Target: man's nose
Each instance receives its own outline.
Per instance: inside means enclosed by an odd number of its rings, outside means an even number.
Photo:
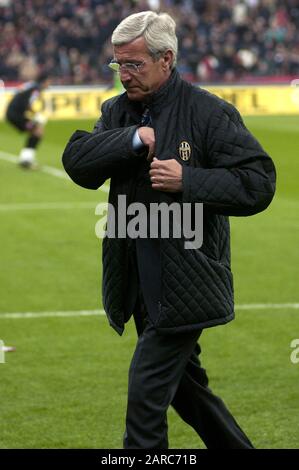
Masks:
[[[120,76],[122,82],[129,82],[132,78],[131,74],[128,71],[128,70],[120,68],[119,72]]]

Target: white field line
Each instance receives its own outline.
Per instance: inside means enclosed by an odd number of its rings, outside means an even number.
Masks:
[[[20,211],[29,210],[55,210],[76,209],[88,209],[93,208],[94,210],[99,202],[48,202],[44,203],[14,203],[0,204],[0,212]]]
[[[299,309],[299,303],[281,303],[283,304],[275,303],[269,303],[263,304],[259,303],[261,304],[245,304],[235,305],[235,309],[238,310],[251,310],[251,309],[255,310],[270,309]]]
[[[105,310],[78,310],[76,311],[55,311],[33,312],[0,313],[0,319],[16,319],[35,318],[58,317],[76,317],[101,316],[105,315]],[[269,303],[267,304],[244,304],[236,305],[235,308],[237,310],[262,310],[285,309],[299,309],[299,303],[293,303],[275,304]]]
[[[70,180],[68,174],[64,171],[60,169],[54,167],[46,166],[48,165],[44,165],[39,167],[39,171],[63,179]],[[18,158],[16,155],[1,151],[0,152],[0,160],[2,160],[11,163],[17,164],[18,162]],[[108,193],[109,191],[109,185],[105,184],[98,189],[103,192]]]
[[[104,310],[79,310],[77,311],[61,311],[29,312],[7,313],[0,313],[0,319],[22,319],[26,318],[61,317],[75,317],[94,316],[105,315]]]

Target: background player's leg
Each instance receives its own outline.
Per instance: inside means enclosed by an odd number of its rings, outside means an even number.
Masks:
[[[33,168],[37,166],[36,157],[36,149],[43,135],[43,127],[39,125],[38,126],[34,126],[30,132],[26,141],[25,146],[21,151],[19,157],[19,163],[22,167],[27,168]]]

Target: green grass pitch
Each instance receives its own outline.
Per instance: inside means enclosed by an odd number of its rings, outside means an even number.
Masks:
[[[16,345],[16,352],[6,354],[6,362],[0,365],[0,448],[121,448],[126,404],[127,373],[135,342],[135,329],[130,322],[122,339],[109,327],[105,316],[55,317],[42,316],[42,312],[54,312],[101,309],[101,244],[93,232],[97,218],[94,212],[95,204],[106,200],[107,194],[100,191],[90,191],[77,187],[70,181],[37,171],[27,172],[0,158],[1,183],[0,188],[1,253],[0,286],[0,338],[8,345]],[[279,304],[275,307],[236,309],[236,320],[228,325],[206,330],[201,338],[203,364],[208,370],[211,388],[224,399],[238,421],[258,448],[298,448],[298,389],[299,365],[290,361],[292,339],[299,338],[298,309],[292,308],[299,300],[298,278],[299,268],[298,234],[299,194],[298,175],[299,117],[248,117],[245,122],[274,159],[278,174],[278,186],[275,200],[266,212],[250,218],[231,218],[232,238],[232,265],[234,274],[236,304]],[[38,151],[38,160],[45,165],[60,168],[62,151],[71,133],[78,128],[91,130],[91,121],[48,122],[45,138]],[[168,414],[170,446],[174,448],[201,448],[205,447],[193,430],[183,423],[171,409]],[[4,123],[0,123],[0,152],[18,154],[24,138]],[[4,313],[40,312],[39,318],[5,318]]]

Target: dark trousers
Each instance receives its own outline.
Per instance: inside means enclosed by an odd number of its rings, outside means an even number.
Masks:
[[[248,449],[253,448],[251,443],[228,410],[221,399],[214,395],[208,387],[208,379],[205,371],[201,366],[198,357],[200,350],[197,341],[201,334],[201,330],[168,335],[159,335],[147,317],[136,317],[135,321],[138,334],[138,340],[129,371],[128,400],[126,422],[126,429],[124,437],[124,449],[168,449],[167,422],[167,409],[171,404],[185,422],[192,426],[209,449]]]

